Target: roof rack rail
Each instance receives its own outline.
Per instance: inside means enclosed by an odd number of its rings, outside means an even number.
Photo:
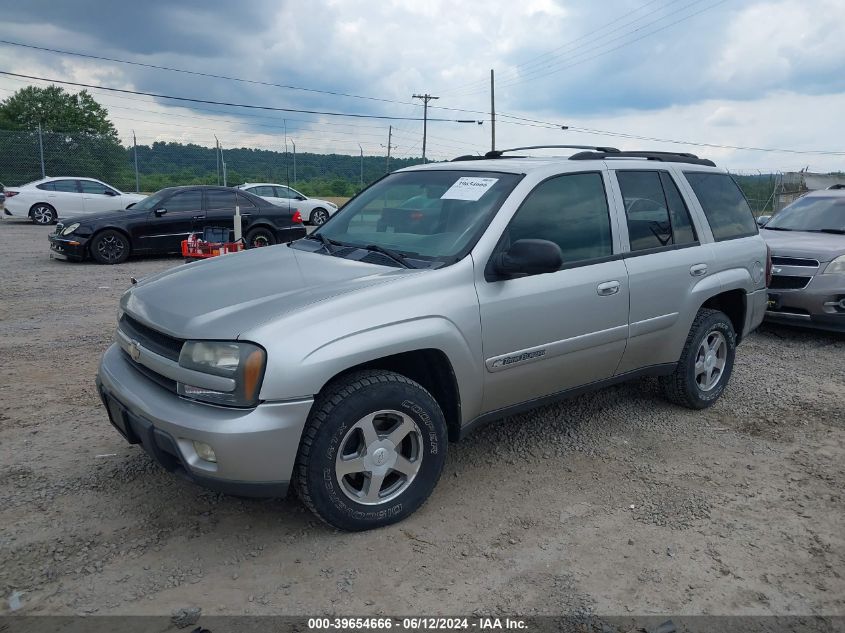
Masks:
[[[517,151],[537,149],[566,149],[589,150],[605,153],[617,153],[621,150],[611,147],[584,146],[582,145],[554,145],[540,145],[520,147],[498,150],[487,151],[483,156],[473,155],[465,155],[454,158],[452,162],[458,161],[481,160],[502,158],[505,153]]]
[[[580,152],[569,157],[570,160],[593,160],[609,158],[641,158],[654,161],[684,163],[716,167],[715,163],[708,159],[703,159],[691,153],[675,152],[645,151],[617,151],[614,152],[588,151]]]

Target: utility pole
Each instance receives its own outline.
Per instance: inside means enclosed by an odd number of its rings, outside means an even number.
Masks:
[[[363,149],[359,142],[360,158],[360,188],[363,189]]]
[[[433,96],[427,93],[422,95],[418,94],[413,94],[411,98],[422,99],[424,104],[424,127],[423,134],[422,153],[423,163],[426,163],[426,147],[427,125],[427,110],[429,101],[439,99],[439,96]]]
[[[40,161],[42,178],[46,178],[43,147],[42,132],[40,121],[38,125],[39,153],[40,151]]]
[[[386,173],[389,173],[389,164],[391,151],[392,135],[392,125],[389,126],[389,131],[387,149],[386,169]]]
[[[139,193],[140,189],[139,182],[138,159],[137,154],[137,144],[135,132],[133,129],[133,139],[134,161],[135,172],[136,188],[136,193]]]
[[[220,161],[221,157],[219,140],[217,138],[214,134],[215,140],[216,155],[217,169],[217,185],[220,186]]]
[[[288,160],[288,143],[286,125],[286,119],[283,119],[284,131],[284,138],[285,154],[284,152],[285,160],[284,158],[286,173],[286,178],[285,183],[289,188],[290,184],[290,171],[287,160]]]
[[[494,80],[494,71],[492,68],[490,71],[490,84],[491,106],[491,151],[495,151],[495,103]]]
[[[291,142],[293,146],[293,182],[295,186],[297,180],[296,163],[296,146],[295,141],[291,138]]]

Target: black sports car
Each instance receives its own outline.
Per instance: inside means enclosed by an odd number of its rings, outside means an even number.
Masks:
[[[118,210],[94,217],[84,216],[64,220],[49,237],[53,257],[80,261],[89,256],[100,264],[117,264],[126,260],[130,254],[160,254],[181,253],[181,241],[192,233],[202,233],[206,227],[232,228],[236,204],[243,218],[243,235],[247,248],[270,245],[295,240],[307,235],[298,210],[274,205],[255,195],[230,188],[214,186],[183,186],[162,189],[125,210]]]

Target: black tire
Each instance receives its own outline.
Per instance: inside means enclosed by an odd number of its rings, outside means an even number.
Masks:
[[[379,370],[358,371],[340,378],[326,387],[315,402],[302,436],[293,476],[295,489],[306,506],[329,525],[346,531],[360,531],[385,526],[402,520],[417,510],[427,499],[435,487],[444,466],[447,448],[446,424],[441,410],[434,398],[419,384],[397,373]],[[397,446],[397,454],[407,449],[406,441],[416,445],[416,456],[405,464],[415,464],[417,469],[410,480],[397,470],[384,467],[389,471],[376,491],[376,495],[386,494],[385,500],[369,504],[356,502],[353,498],[356,476],[361,483],[362,491],[372,483],[373,472],[367,471],[339,477],[336,468],[339,453],[345,450],[358,425],[376,412],[384,412],[388,425],[393,412],[399,416],[398,425],[409,424],[413,429]],[[356,459],[378,459],[378,450],[363,450]],[[391,429],[381,432],[373,422],[379,442],[384,442]]]
[[[320,226],[326,222],[330,218],[328,211],[325,209],[317,207],[311,212],[309,220],[312,225],[316,226]]]
[[[736,335],[731,320],[722,312],[717,310],[702,308],[694,320],[676,368],[672,374],[660,378],[660,383],[666,398],[676,404],[693,409],[702,409],[713,405],[723,393],[731,376],[735,358],[736,346]],[[703,388],[696,367],[697,360],[701,360],[700,355],[705,339],[719,342],[719,335],[724,339],[725,346],[724,365],[715,378],[715,383],[707,389]]]
[[[54,207],[46,203],[37,203],[31,207],[29,214],[30,219],[34,224],[46,226],[47,225],[55,224],[57,220],[57,213]]]
[[[246,235],[245,242],[247,248],[256,248],[275,245],[277,242],[275,235],[270,229],[263,227],[259,227],[249,231]]]
[[[94,260],[101,264],[111,265],[123,263],[127,260],[130,254],[131,248],[128,238],[124,234],[119,231],[109,229],[96,234],[91,241],[89,249],[91,255]]]

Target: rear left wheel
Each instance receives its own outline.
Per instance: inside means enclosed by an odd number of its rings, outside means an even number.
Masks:
[[[419,384],[399,374],[378,370],[355,372],[340,379],[325,389],[315,404],[304,431],[294,472],[294,484],[299,495],[308,508],[327,523],[342,530],[359,531],[389,525],[405,518],[417,510],[432,492],[441,474],[445,460],[447,442],[445,419],[435,399]]]
[[[34,224],[43,225],[47,225],[54,224],[57,220],[57,214],[55,210],[51,205],[44,203],[38,203],[31,208],[30,213],[30,218]]]
[[[268,229],[263,227],[254,229],[248,232],[246,236],[246,248],[256,248],[274,245],[276,241],[275,235]]]

